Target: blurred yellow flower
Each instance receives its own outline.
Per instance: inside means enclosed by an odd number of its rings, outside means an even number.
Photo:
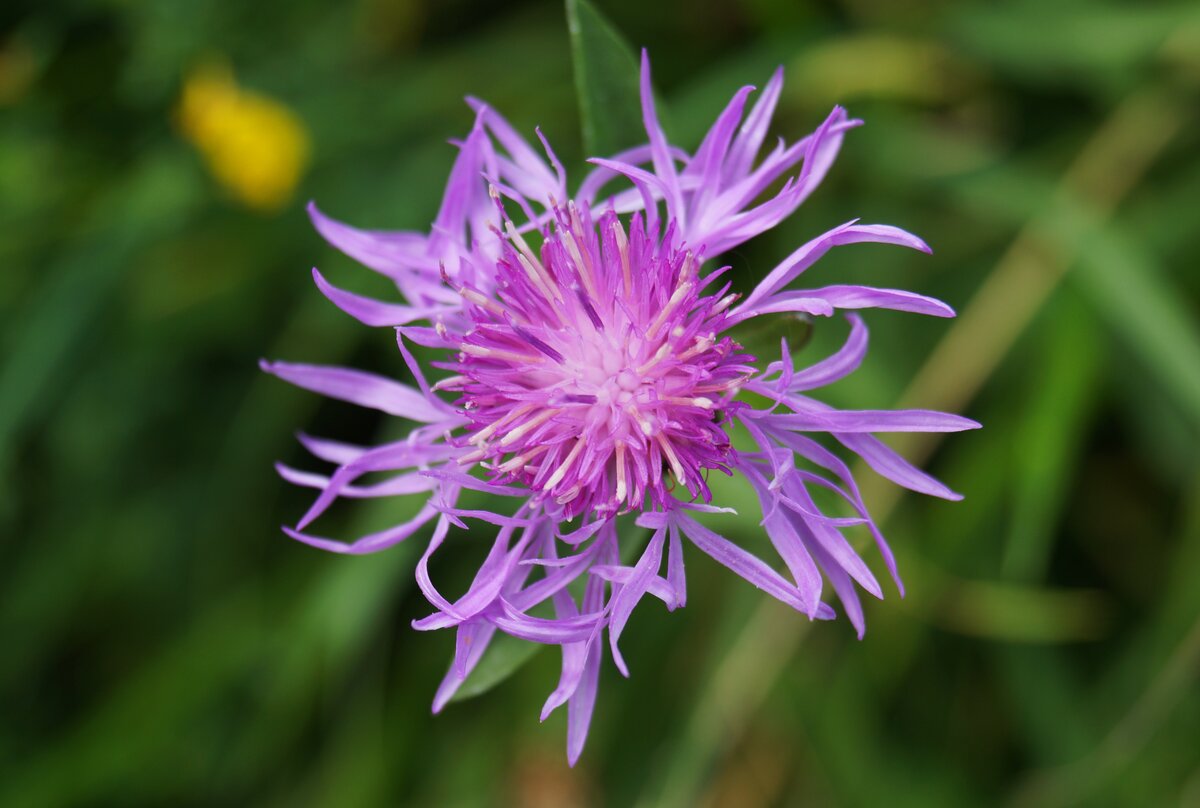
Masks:
[[[280,102],[238,86],[230,69],[226,65],[210,63],[193,70],[186,78],[178,111],[178,123],[184,135],[201,153],[214,177],[238,199],[249,207],[266,211],[278,209],[289,200],[308,163],[310,148],[309,136],[301,120]]]

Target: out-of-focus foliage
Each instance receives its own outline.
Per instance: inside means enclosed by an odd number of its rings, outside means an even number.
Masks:
[[[431,718],[428,704],[451,655],[452,637],[411,632],[424,607],[411,579],[417,543],[364,559],[333,557],[288,541],[276,528],[301,513],[307,498],[273,476],[272,460],[300,461],[293,428],[364,443],[395,427],[261,376],[257,357],[349,363],[403,375],[391,333],[363,329],[322,300],[307,278],[314,262],[347,286],[386,295],[386,285],[323,245],[304,220],[304,199],[361,226],[424,229],[433,217],[456,138],[471,125],[465,93],[491,101],[526,133],[539,124],[577,175],[584,157],[566,17],[560,2],[384,1],[225,3],[10,2],[0,14],[0,625],[0,805],[130,805],[1159,805],[1200,803],[1200,272],[1200,134],[1200,17],[1194,3],[1034,2],[601,1],[595,5],[632,44],[649,46],[673,137],[691,148],[732,91],[784,64],[788,79],[776,127],[790,139],[813,127],[835,102],[862,118],[825,185],[782,229],[726,258],[743,288],[805,238],[857,215],[924,235],[935,256],[857,246],[822,261],[819,282],[866,282],[935,294],[960,308],[957,323],[872,312],[873,353],[859,373],[832,391],[841,406],[949,406],[987,426],[945,444],[904,444],[968,499],[959,504],[901,499],[877,484],[866,492],[899,553],[909,596],[867,605],[869,632],[859,643],[846,623],[812,625],[691,553],[689,607],[671,615],[646,605],[624,634],[631,681],[606,668],[590,743],[578,768],[565,768],[562,714],[539,726],[537,709],[557,678],[555,652],[498,660],[495,688]],[[340,536],[398,520],[400,505],[339,508],[322,532]],[[443,553],[433,573],[464,587],[483,545],[467,536]],[[718,491],[744,514],[724,522],[725,533],[752,547],[762,542],[744,491]],[[843,336],[838,321],[818,321],[803,356],[817,356]],[[188,104],[205,85],[224,105],[220,121]],[[594,120],[592,138],[619,136]]]

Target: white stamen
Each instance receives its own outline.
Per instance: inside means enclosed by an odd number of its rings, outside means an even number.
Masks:
[[[475,290],[462,287],[458,291],[463,298],[502,317],[506,314],[506,310],[499,303]]]
[[[706,410],[713,408],[713,402],[709,399],[705,397],[697,397],[693,398],[683,397],[668,397],[663,400],[672,403],[687,406],[694,406]]]
[[[525,255],[518,254],[518,260],[521,265],[534,286],[542,295],[552,308],[557,301],[557,297],[554,292],[552,282],[541,274]]]
[[[581,438],[576,440],[575,445],[567,456],[547,481],[542,486],[543,490],[548,491],[556,486],[565,476],[570,467],[584,447],[585,440]]]
[[[599,297],[592,279],[593,269],[591,261],[587,251],[582,248],[571,231],[568,230],[562,233],[564,246],[578,269],[578,273],[590,298],[595,300]]]
[[[676,357],[681,361],[708,350],[714,343],[714,335],[708,335],[703,337],[696,337],[694,346]]]
[[[555,502],[559,504],[567,504],[576,498],[581,493],[581,487],[578,485],[574,485],[561,495],[555,498]]]
[[[536,447],[529,451],[508,460],[498,466],[497,470],[504,473],[514,473],[520,471],[526,467],[528,461],[545,451],[549,447],[544,444]]]
[[[482,459],[487,454],[486,450],[481,449],[469,453],[459,457],[457,460],[458,465],[466,465]]]
[[[658,330],[670,315],[673,310],[693,288],[692,282],[688,281],[678,286],[672,294],[664,307],[647,332],[647,337],[652,339]]]
[[[737,293],[731,293],[723,298],[710,310],[710,314],[715,314],[719,313],[727,308],[741,297],[741,295]]]
[[[535,405],[530,403],[519,406],[498,420],[481,430],[470,438],[467,442],[478,445],[485,442],[498,430],[522,415],[533,409]]]
[[[671,350],[670,344],[662,344],[654,356],[643,365],[637,369],[637,375],[645,375],[647,371],[664,359]]]
[[[612,224],[612,228],[621,262],[622,273],[624,288],[626,295],[630,294],[632,285],[630,262],[628,252],[628,241],[624,230],[620,223],[620,221],[614,218]]]
[[[536,254],[532,251],[528,244],[516,229],[513,223],[510,219],[505,219],[505,231],[511,241],[518,251],[520,255],[524,256],[539,272],[544,274],[546,271]]]
[[[562,411],[558,409],[554,408],[543,411],[530,420],[524,423],[505,435],[499,442],[499,446],[503,447],[511,444],[538,427],[554,416]]]
[[[648,437],[652,435],[654,431],[653,425],[645,418],[635,405],[631,403],[624,409],[639,426],[644,435]]]
[[[669,463],[676,478],[680,484],[686,485],[684,478],[685,474],[682,466],[670,443],[661,432],[654,437],[667,456]]]
[[[461,351],[467,354],[484,358],[500,358],[523,363],[541,363],[545,360],[538,356],[529,355],[503,349],[491,348],[468,343],[461,346]]]
[[[624,455],[625,453],[625,444],[619,441],[615,444],[616,466],[616,480],[615,499],[618,504],[624,501],[627,493],[626,486],[626,475]]]

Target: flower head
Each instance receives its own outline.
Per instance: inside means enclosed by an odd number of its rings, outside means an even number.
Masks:
[[[290,536],[334,552],[367,553],[390,546],[435,523],[415,575],[434,612],[413,624],[420,630],[456,628],[458,650],[433,705],[440,710],[479,661],[496,631],[562,648],[563,673],[542,714],[568,704],[568,757],[573,764],[582,750],[595,701],[604,636],[617,669],[629,673],[617,643],[634,609],[648,593],[673,610],[686,604],[683,538],[748,581],[813,619],[836,614],[821,598],[827,581],[861,637],[865,628],[858,588],[882,598],[882,586],[843,532],[866,525],[896,585],[901,585],[891,551],[867,511],[846,461],[812,435],[823,432],[880,474],[912,490],[954,500],[957,495],[889,449],[873,433],[901,431],[955,431],[979,426],[966,418],[928,411],[836,410],[810,394],[856,370],[867,352],[867,330],[853,312],[845,347],[807,368],[797,368],[785,341],[778,359],[763,366],[729,335],[737,323],[780,312],[829,317],[837,310],[883,308],[952,317],[948,305],[911,292],[844,285],[789,291],[789,284],[834,246],[875,241],[928,251],[922,240],[895,227],[848,222],[802,245],[743,295],[705,260],[775,226],[808,196],[827,172],[852,121],[838,108],[814,133],[791,146],[781,145],[755,164],[782,84],[777,72],[749,114],[742,116],[751,87],[737,93],[693,155],[669,143],[658,124],[643,56],[643,107],[648,142],[612,158],[599,158],[573,197],[567,197],[565,173],[544,139],[545,160],[492,109],[472,99],[477,122],[460,147],[437,220],[429,234],[358,231],[311,209],[316,226],[337,247],[394,280],[405,303],[376,301],[337,289],[313,270],[318,286],[338,307],[367,324],[396,326],[399,351],[416,381],[416,388],[356,370],[267,362],[263,368],[305,388],[416,422],[405,439],[371,449],[305,437],[306,448],[337,469],[327,476],[280,466],[285,479],[320,491]],[[787,570],[787,576],[697,520],[695,512],[717,512],[707,481],[712,471],[743,476],[761,501],[761,524]],[[425,496],[425,505],[409,521],[347,543],[312,535],[307,527],[339,497]],[[452,601],[429,578],[429,558],[467,518],[498,526],[492,548],[468,590]],[[462,509],[458,498],[468,488],[516,500],[511,512]],[[406,343],[444,350],[443,376],[431,386]],[[820,489],[843,501],[851,516],[828,515],[818,503]],[[750,451],[734,449],[729,432],[736,423],[754,440]],[[775,196],[759,202],[767,187],[799,165]],[[637,562],[623,565],[621,547],[641,546]],[[382,482],[360,483],[370,472],[390,472]],[[604,197],[600,192],[616,180],[628,183]],[[567,588],[583,577],[581,596]],[[554,617],[531,611],[545,603]]]

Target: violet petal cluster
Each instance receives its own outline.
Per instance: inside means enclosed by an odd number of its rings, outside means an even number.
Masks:
[[[861,638],[865,627],[858,589],[882,599],[883,588],[845,532],[865,526],[901,593],[894,556],[867,511],[846,461],[829,446],[842,446],[879,474],[913,491],[951,500],[959,496],[891,450],[876,433],[957,431],[979,427],[965,417],[929,411],[837,410],[811,394],[855,371],[867,352],[867,330],[856,310],[879,307],[949,318],[954,312],[942,302],[906,291],[842,285],[795,291],[790,284],[833,247],[867,241],[929,251],[922,240],[896,227],[848,222],[804,244],[743,293],[705,262],[782,222],[811,194],[831,167],[847,130],[859,124],[837,107],[813,134],[760,155],[783,82],[777,71],[747,113],[752,86],[738,91],[693,154],[668,142],[655,114],[648,61],[643,53],[641,91],[647,142],[620,154],[591,160],[594,168],[570,196],[564,169],[543,137],[537,150],[486,104],[468,99],[477,117],[462,142],[430,233],[363,231],[309,208],[316,227],[332,245],[394,282],[402,302],[383,302],[338,289],[314,269],[316,285],[335,305],[367,325],[392,327],[416,386],[346,368],[264,361],[263,369],[306,389],[413,422],[403,440],[366,448],[303,435],[304,447],[333,471],[316,473],[278,466],[285,480],[318,491],[312,506],[286,534],[321,549],[357,555],[385,549],[431,525],[432,533],[416,568],[416,580],[434,612],[413,624],[418,630],[455,629],[456,655],[433,703],[440,711],[477,664],[497,631],[562,648],[562,675],[541,716],[568,705],[568,761],[579,759],[591,720],[603,655],[628,676],[618,641],[636,607],[648,594],[672,610],[685,605],[684,541],[809,618],[833,619],[835,610],[822,599],[828,583]],[[785,341],[778,360],[763,363],[740,347],[729,330],[741,322],[777,313],[827,317],[846,310],[850,333],[842,349],[806,368],[797,368]],[[696,514],[722,512],[707,484],[711,473],[742,476],[761,502],[761,524],[787,574],[708,527]],[[339,498],[418,496],[422,504],[410,520],[348,542],[316,535],[310,525]],[[455,528],[467,529],[469,520],[496,526],[491,549],[466,593],[443,595],[430,577],[430,560]],[[464,491],[487,491],[513,506],[495,511],[462,507]],[[442,352],[433,384],[415,359],[410,343]],[[730,437],[735,427],[750,437],[752,449],[736,449]]]

